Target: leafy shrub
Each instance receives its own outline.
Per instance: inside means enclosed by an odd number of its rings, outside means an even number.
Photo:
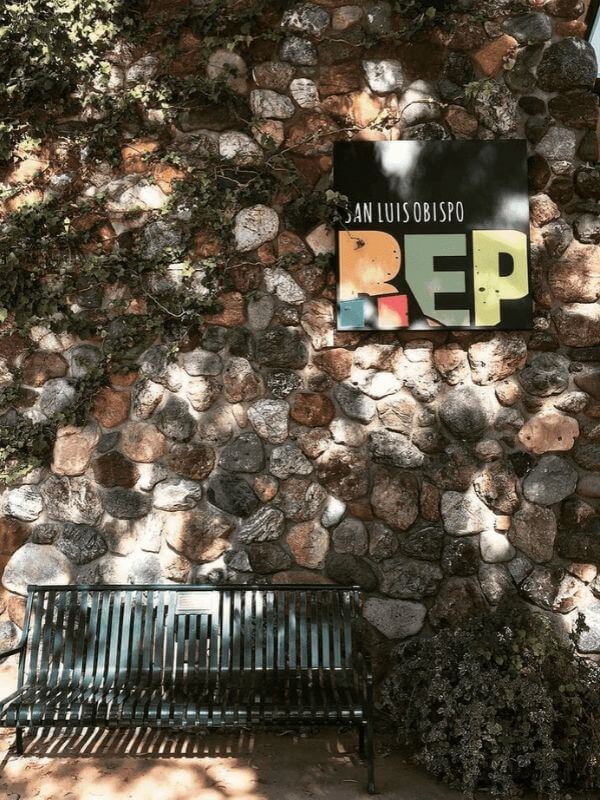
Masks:
[[[539,796],[559,800],[565,787],[588,788],[600,787],[600,733],[598,722],[600,707],[600,666],[576,657],[572,643],[562,641],[545,615],[513,600],[487,615],[471,618],[461,629],[441,631],[425,639],[410,642],[400,649],[398,661],[383,688],[384,705],[396,722],[400,740],[414,749],[417,761],[442,780],[461,787],[468,798],[478,789],[487,789],[494,797],[511,798],[525,788],[535,788]]]

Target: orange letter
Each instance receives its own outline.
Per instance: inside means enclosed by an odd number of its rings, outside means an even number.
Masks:
[[[392,235],[379,231],[340,231],[338,240],[339,254],[340,284],[338,298],[344,300],[355,298],[362,294],[372,296],[397,293],[397,289],[389,282],[399,273],[401,266],[401,257],[399,244]]]

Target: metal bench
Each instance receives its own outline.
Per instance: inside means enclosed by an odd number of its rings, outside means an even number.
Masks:
[[[359,729],[360,754],[368,761],[368,792],[374,792],[373,681],[368,659],[358,648],[352,629],[362,601],[359,589],[325,586],[253,586],[225,587],[153,585],[135,586],[90,586],[29,586],[23,636],[18,647],[0,655],[0,660],[19,652],[18,690],[0,702],[0,726],[16,728],[16,752],[23,753],[23,730],[44,727],[161,727],[189,731],[204,729],[276,724],[354,725]]]

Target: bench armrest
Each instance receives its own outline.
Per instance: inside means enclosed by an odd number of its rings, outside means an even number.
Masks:
[[[355,654],[355,667],[364,679],[366,683],[372,685],[374,680],[373,676],[372,661],[370,655],[359,649]]]
[[[21,641],[19,643],[16,647],[12,648],[8,651],[0,652],[0,663],[7,658],[18,653],[21,653],[25,647],[27,639],[26,637],[22,637]]]

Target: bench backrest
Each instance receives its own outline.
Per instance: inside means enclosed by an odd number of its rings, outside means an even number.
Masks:
[[[243,586],[237,587],[146,586],[46,586],[29,588],[28,644],[20,665],[20,681],[53,685],[101,686],[186,683],[216,681],[236,673],[243,676],[260,671],[352,670],[352,628],[362,600],[359,589],[324,586],[296,587]]]

